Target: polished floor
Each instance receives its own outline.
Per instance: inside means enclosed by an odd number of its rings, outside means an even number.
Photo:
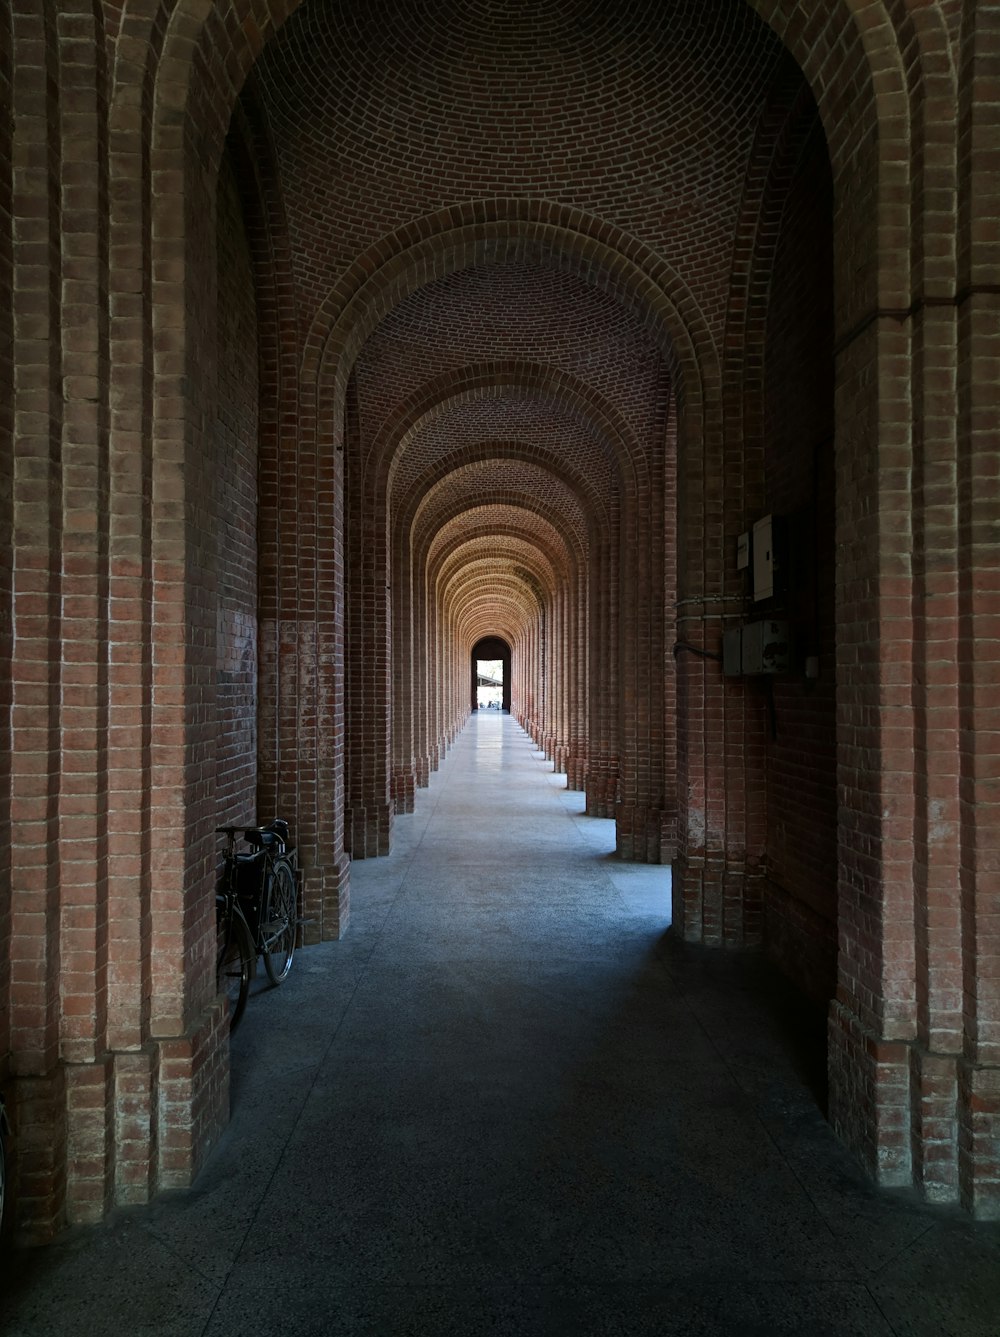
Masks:
[[[411,815],[398,819],[393,856],[353,866],[353,926],[344,941],[303,952],[280,990],[259,986],[233,1044],[232,1126],[196,1186],[15,1259],[0,1299],[0,1331],[5,1337],[284,1334],[453,1337],[811,1334],[815,1337],[997,1337],[1000,1332],[1000,1226],[976,1226],[956,1212],[924,1208],[909,1194],[875,1192],[833,1137],[823,1118],[823,1020],[795,1001],[759,960],[682,947],[669,935],[669,871],[615,861],[612,823],[583,817],[582,806],[511,718],[485,711],[473,717]]]

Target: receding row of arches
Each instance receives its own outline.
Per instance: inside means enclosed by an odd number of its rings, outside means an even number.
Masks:
[[[621,10],[600,0],[406,4],[188,5],[57,12],[44,1],[0,23],[0,328],[0,446],[11,464],[0,504],[0,652],[7,761],[0,766],[0,1078],[19,1122],[23,1228],[36,1236],[191,1179],[226,1120],[228,1049],[211,962],[214,825],[280,811],[294,822],[309,937],[349,933],[351,860],[381,856],[470,710],[469,663],[485,639],[502,642],[509,707],[598,816],[614,817],[622,856],[674,864],[674,932],[703,944],[765,947],[804,989],[830,1002],[831,1121],[876,1176],[988,1214],[999,1210],[991,1157],[1000,1120],[993,914],[992,654],[991,365],[996,293],[989,72],[1000,38],[993,9],[967,1],[676,1]],[[766,686],[721,672],[723,633],[765,614],[793,627],[795,668]],[[761,604],[737,559],[739,536],[772,512],[788,521],[787,583]]]

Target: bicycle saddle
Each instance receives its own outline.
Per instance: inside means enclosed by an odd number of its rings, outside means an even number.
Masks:
[[[255,849],[266,848],[276,844],[283,850],[288,842],[289,834],[289,823],[283,819],[275,819],[265,826],[248,828],[244,829],[244,838]]]

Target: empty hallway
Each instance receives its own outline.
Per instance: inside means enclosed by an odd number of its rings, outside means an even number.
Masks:
[[[355,1129],[374,1127],[365,1065],[378,1053],[388,1109],[422,1108],[391,1061],[390,1039],[414,1063],[444,1048],[455,1077],[436,1117],[455,1174],[473,1142],[482,1209],[455,1219],[499,1241],[490,1278],[585,1274],[609,1286],[623,1215],[639,1233],[624,1253],[640,1280],[714,1241],[732,1277],[730,1241],[662,1206],[693,1180],[714,1224],[737,1192],[770,1204],[725,1138],[727,1098],[759,1099],[738,1057],[766,1043],[770,1012],[750,1025],[741,948],[771,962],[790,987],[772,1001],[790,1030],[818,1018],[802,1052],[834,1136],[873,1184],[1000,1222],[1000,458],[998,448],[1000,9],[995,0],[130,0],[0,5],[0,1121],[10,1125],[0,1234],[37,1246],[217,1175],[260,1091],[270,1119],[283,1066],[317,1088],[279,1091],[289,1120],[329,1114],[329,1165],[307,1185],[337,1198],[345,1244],[325,1251],[349,1276],[396,1265],[399,1200],[422,1258],[455,1257],[433,1192],[366,1176],[371,1221],[350,1206]],[[281,814],[299,858],[305,959],[234,1051],[216,965],[217,827],[248,827]],[[503,666],[502,703],[563,780],[538,782],[551,813],[512,820],[506,790],[450,823],[472,786],[463,772],[479,655]],[[644,1045],[657,1057],[633,1111],[600,1103],[605,1048],[614,1090],[631,1089]],[[537,1096],[517,1116],[479,1096],[515,1078]],[[630,1137],[667,1162],[641,1185],[631,1173]],[[546,877],[557,823],[576,844]],[[504,1187],[534,1179],[539,1217]],[[470,1109],[496,1109],[499,1130],[477,1126]],[[522,837],[540,888],[517,865]]]
[[[613,822],[581,816],[582,795],[570,792],[511,717],[486,711],[473,715],[411,812],[398,820],[393,855],[355,866],[351,934],[302,952],[280,990],[259,985],[232,1045],[232,1124],[195,1186],[65,1235],[50,1248],[20,1255],[0,1304],[0,1330],[8,1337],[72,1334],[225,1337],[254,1333],[435,1337],[677,1334],[850,1334],[854,1337],[994,1337],[1000,1323],[1000,1228],[872,1187],[822,1118],[824,1016],[795,1008],[760,958],[684,947],[668,932],[669,870],[616,860]]]

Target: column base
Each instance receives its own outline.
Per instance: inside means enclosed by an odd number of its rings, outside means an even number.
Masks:
[[[157,1189],[188,1187],[201,1169],[229,1120],[229,1018],[221,997],[216,997],[203,1013],[199,1023],[184,1035],[153,1040],[159,1054],[151,1060],[158,1071],[157,1107],[159,1123]]]
[[[356,859],[385,856],[390,852],[393,817],[392,803],[386,803],[375,806],[359,806],[348,807],[345,812],[344,845],[351,858]]]
[[[13,1237],[16,1244],[30,1246],[45,1244],[63,1229],[67,1223],[66,1200],[67,1134],[65,1069],[60,1067],[50,1074],[25,1076],[15,1079],[7,1089],[7,1109],[14,1131],[17,1150],[8,1187],[8,1207],[14,1219]]]
[[[612,768],[606,765],[591,764],[588,770],[586,788],[586,815],[602,818],[615,818],[618,801],[618,777],[617,768]]]
[[[993,1221],[1000,1220],[1000,1066],[977,1065],[962,1059],[958,1067],[960,1112],[958,1136],[960,1200],[976,1219]]]
[[[650,864],[670,864],[676,855],[676,816],[663,809],[618,803],[615,810],[616,830],[616,851],[620,859]]]
[[[910,1145],[914,1183],[930,1203],[955,1203],[959,1198],[958,1128],[956,1118],[959,1080],[957,1056],[927,1051],[916,1043],[910,1046]]]
[[[159,1087],[159,1046],[147,1045],[140,1050],[116,1053],[114,1061],[114,1093],[116,1162],[115,1167],[115,1202],[121,1205],[140,1205],[148,1202],[156,1191],[157,1180],[159,1125],[157,1114],[157,1095]],[[228,1069],[226,1079],[225,1115],[228,1119]]]
[[[392,774],[391,785],[391,795],[395,814],[410,813],[414,811],[416,783],[416,767],[411,763],[409,766],[395,767]]]
[[[759,946],[762,940],[762,901],[764,878],[762,871],[739,864],[727,864],[724,858],[690,853],[681,848],[672,863],[673,928],[685,941],[713,946],[741,948]]]
[[[66,1225],[96,1224],[114,1207],[148,1203],[158,1190],[190,1186],[215,1146],[229,1118],[229,1028],[223,1000],[215,997],[186,1035],[149,1041],[141,1050],[103,1055],[92,1063],[67,1063],[47,1078],[24,1078],[14,1084],[13,1100],[17,1150],[13,1197],[17,1240],[28,1245],[48,1241]]]
[[[302,900],[300,914],[304,921],[301,934],[303,945],[312,945],[322,941],[339,940],[346,933],[350,920],[350,873],[351,857],[344,851],[335,862],[304,869],[302,876]]]
[[[568,751],[566,761],[567,789],[571,791],[584,791],[587,787],[587,767],[586,756]]]
[[[859,1019],[847,1004],[836,999],[831,1005],[829,1019],[830,1123],[878,1185],[889,1187],[917,1187],[926,1201],[939,1204],[959,1203],[978,1220],[1000,1221],[1000,1067],[974,1064],[958,1055],[930,1052],[914,1041],[881,1039]]]
[[[116,1149],[118,1116],[113,1057],[107,1055],[94,1062],[66,1064],[65,1071],[67,1143],[66,1219],[68,1224],[92,1224],[101,1220],[113,1204],[116,1175]],[[146,1092],[146,1112],[151,1110],[151,1092]],[[146,1191],[148,1200],[150,1188],[147,1180]]]
[[[879,1185],[887,1187],[910,1186],[913,1180],[910,1128],[910,1046],[907,1041],[880,1039],[840,1000],[831,1003],[828,1026],[829,1120],[835,1132]]]

